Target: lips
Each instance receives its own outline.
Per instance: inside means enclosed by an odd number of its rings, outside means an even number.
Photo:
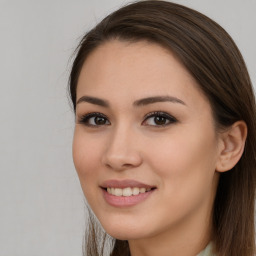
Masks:
[[[100,186],[103,191],[103,196],[107,203],[113,206],[118,207],[126,207],[135,205],[143,201],[147,198],[155,191],[156,187],[156,186],[151,185],[143,183],[133,180],[108,180],[104,182]]]

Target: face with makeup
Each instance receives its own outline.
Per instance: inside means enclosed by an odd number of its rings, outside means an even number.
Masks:
[[[180,62],[171,52],[156,44],[145,42],[128,43],[113,40],[105,43],[92,52],[86,60],[81,71],[78,82],[77,91],[76,123],[73,146],[73,158],[83,191],[90,206],[106,231],[115,238],[133,241],[152,239],[164,240],[166,237],[174,239],[182,235],[196,240],[198,235],[208,240],[211,228],[211,212],[218,180],[216,169],[219,157],[219,137],[216,131],[209,101],[201,92],[196,82]]]

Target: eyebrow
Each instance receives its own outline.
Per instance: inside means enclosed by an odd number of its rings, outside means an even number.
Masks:
[[[154,96],[156,97],[151,97],[145,98],[138,100],[137,100],[132,104],[135,106],[142,106],[151,104],[161,102],[166,102],[179,103],[183,105],[186,105],[185,102],[175,97],[171,96]]]
[[[104,107],[108,107],[111,105],[108,102],[108,101],[94,97],[87,96],[83,96],[75,103],[78,104],[82,102],[86,102],[97,105]]]
[[[143,106],[155,103],[162,102],[167,102],[178,103],[184,105],[186,105],[185,102],[175,97],[171,96],[156,96],[152,97],[149,97],[137,100],[132,104],[137,107],[139,106]],[[110,105],[108,101],[99,98],[88,96],[82,96],[77,102],[76,104],[78,104],[82,102],[86,102],[104,107],[110,107]]]

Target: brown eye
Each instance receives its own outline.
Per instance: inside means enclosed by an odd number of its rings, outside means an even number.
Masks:
[[[178,121],[175,118],[168,114],[164,112],[156,112],[148,114],[143,122],[143,125],[156,126],[161,127],[169,125]]]
[[[160,125],[164,125],[169,121],[164,117],[160,116],[156,116],[155,118],[154,116],[154,120],[155,124]]]
[[[94,118],[94,123],[97,125],[105,125],[107,123],[107,119],[103,117],[99,116],[95,117]]]
[[[91,113],[83,116],[79,121],[79,123],[84,124],[88,126],[99,126],[110,125],[110,123],[106,116],[100,113]]]

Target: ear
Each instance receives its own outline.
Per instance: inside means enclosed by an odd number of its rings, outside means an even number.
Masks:
[[[219,150],[220,148],[219,157],[216,166],[216,171],[220,172],[224,172],[229,170],[233,168],[237,163],[240,159],[243,153],[246,139],[247,135],[247,126],[245,122],[243,121],[240,121],[236,122],[227,130],[220,134],[220,139]]]

